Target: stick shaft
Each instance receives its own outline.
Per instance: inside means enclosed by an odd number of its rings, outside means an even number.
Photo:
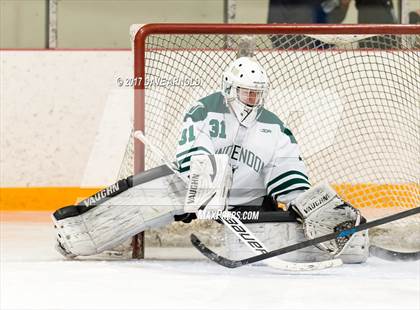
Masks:
[[[341,231],[342,232],[336,232],[302,242],[279,249],[238,261],[241,265],[248,264],[283,254],[307,247],[313,245],[327,241],[338,237],[342,237],[377,226],[419,213],[420,211],[420,206],[412,209],[391,215],[386,217],[362,224],[350,229]]]

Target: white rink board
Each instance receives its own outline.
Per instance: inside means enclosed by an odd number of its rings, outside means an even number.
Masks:
[[[0,51],[0,62],[1,142],[0,181],[1,187],[52,186],[103,186],[115,180],[129,134],[133,105],[133,92],[131,88],[122,88],[117,86],[117,78],[128,79],[132,74],[132,56],[130,51],[42,51]],[[88,164],[92,159],[96,166]]]
[[[132,56],[130,51],[0,51],[1,64],[0,69],[1,134],[0,181],[1,186],[103,186],[115,180],[128,137],[129,120],[133,105],[133,93],[131,88],[117,86],[116,78],[128,79],[132,73]],[[271,99],[282,103],[275,109],[272,103],[266,104],[292,127],[304,154],[314,153],[325,143],[334,142],[334,130],[326,132],[322,116],[327,115],[329,123],[334,123],[338,117],[345,118],[342,102],[350,92],[364,87],[357,75],[348,80],[345,89],[321,89],[314,85],[307,86],[307,90],[282,100],[285,91],[290,94],[300,77],[285,80],[285,85],[273,85]],[[168,136],[161,133],[158,139],[162,141],[169,155],[173,155],[178,135],[178,128],[186,108],[196,99],[218,89],[224,66],[216,66],[209,60],[220,59],[220,64],[227,58],[234,58],[233,52],[208,51],[199,53],[192,58],[188,78],[201,80],[201,87],[184,87],[185,102],[173,97],[170,88],[160,88],[149,94],[159,99],[159,108],[164,108],[168,111],[159,122],[172,129]],[[402,147],[392,145],[393,155],[382,159],[385,163],[379,167],[380,174],[392,176],[391,182],[402,181],[401,176],[413,171],[419,171],[419,161]],[[369,160],[375,160],[375,156],[388,146],[381,143],[373,154],[367,156],[364,149],[354,149],[350,158],[347,150],[340,150],[347,163],[364,156],[366,163],[359,163],[358,169],[344,172],[353,175],[353,179],[362,182],[379,181],[368,177],[378,170],[369,166]],[[382,108],[374,102],[369,103],[370,108],[353,120],[365,121],[378,112],[391,117],[391,110],[402,111],[394,102],[402,102],[406,98],[415,98],[419,103],[418,78],[413,87],[403,93],[396,88],[390,105]],[[398,132],[399,142],[420,137],[418,125],[413,132],[399,125],[407,121],[418,120],[419,108],[407,115],[403,115],[393,127],[391,122],[387,122],[388,131]],[[320,62],[314,64],[312,72],[305,72],[305,76],[314,74],[341,56],[339,52],[323,52]],[[380,54],[384,67],[396,61],[402,61],[397,52],[377,52],[367,51],[358,56],[368,59],[374,54]],[[265,65],[272,81],[274,71],[284,75],[296,66],[296,62],[284,63],[280,69],[272,60]],[[318,130],[324,131],[322,143],[303,133],[309,121]],[[406,61],[399,64],[401,71],[400,77],[406,84],[411,77],[405,77],[404,73],[420,65]],[[368,132],[370,141],[380,141],[387,131]],[[322,175],[322,171],[317,171],[317,178],[340,182],[335,175]],[[343,78],[340,71],[324,73],[324,78],[332,79]],[[184,59],[185,55],[179,51],[171,56],[174,64]],[[390,95],[378,88],[379,100],[389,100]],[[355,68],[359,65],[356,59],[348,62],[347,67]],[[380,75],[382,68],[375,65],[373,75]],[[400,156],[406,158],[410,165],[399,163]],[[170,104],[178,106],[176,112],[167,108]],[[321,53],[295,51],[297,60],[297,53]],[[282,57],[282,52],[278,52],[278,57]],[[203,71],[210,75],[202,75]]]

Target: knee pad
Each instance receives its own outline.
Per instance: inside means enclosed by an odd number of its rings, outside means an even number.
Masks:
[[[304,234],[303,229],[301,224],[297,222],[257,222],[255,223],[247,223],[246,225],[269,250],[273,250],[297,243],[307,240]],[[344,263],[364,263],[369,255],[369,240],[367,231],[363,231],[355,234],[346,245],[345,248],[337,258],[342,259]],[[278,257],[284,260],[296,262],[313,262],[331,259],[330,255],[314,246],[310,246],[299,250],[284,254]],[[225,237],[225,251],[227,256],[232,259],[242,259],[254,255],[250,249],[227,228],[225,227],[224,231]]]

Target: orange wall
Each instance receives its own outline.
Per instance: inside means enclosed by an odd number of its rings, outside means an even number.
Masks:
[[[27,188],[0,188],[0,211],[54,211],[64,206],[74,204],[84,198],[93,194],[99,190],[98,188],[59,187],[29,187]]]
[[[58,187],[29,187],[25,188],[0,188],[0,211],[54,211],[64,206],[74,204],[84,198],[97,192],[100,188],[59,187]],[[395,207],[410,208],[416,207],[420,205],[420,184],[338,184],[333,187],[344,199],[359,208],[391,208]]]

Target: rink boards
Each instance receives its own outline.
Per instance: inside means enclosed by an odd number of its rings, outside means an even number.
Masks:
[[[131,75],[132,59],[130,51],[1,51],[2,152],[1,169],[1,210],[53,210],[92,193],[115,180],[123,155],[129,134],[126,130],[130,115],[120,112],[132,106],[132,88],[118,86],[117,77],[129,79]],[[329,165],[334,166],[334,174],[327,169],[321,170],[316,166],[316,155],[325,156],[324,146],[334,144],[336,136],[352,139],[349,135],[336,135],[343,126],[329,127],[324,125],[346,117],[350,103],[343,101],[347,93],[366,86],[360,84],[361,70],[357,70],[357,64],[349,62],[347,66],[360,75],[346,83],[347,87],[322,89],[314,85],[298,93],[291,88],[297,80],[290,80],[291,85],[272,85],[273,100],[284,98],[286,93],[296,95],[282,101],[277,110],[268,104],[286,123],[296,127],[294,131],[310,170],[317,172],[311,176],[313,184],[325,178],[350,200],[355,199],[355,206],[366,207],[365,201],[356,201],[362,192],[376,201],[374,207],[387,208],[396,206],[413,207],[419,204],[419,195],[418,174],[418,160],[413,156],[418,150],[418,126],[413,129],[401,126],[414,121],[419,109],[418,104],[407,116],[393,112],[402,110],[401,98],[410,97],[419,98],[415,88],[411,87],[411,92],[404,94],[398,88],[394,93],[394,99],[381,111],[377,103],[379,99],[366,99],[370,103],[353,118],[353,124],[361,124],[374,113],[383,113],[378,123],[392,121],[395,115],[397,121],[390,131],[397,133],[392,145],[379,143],[366,156],[360,147],[350,152],[346,149],[335,149],[336,158],[326,158]],[[181,90],[191,93],[189,103],[195,98],[218,88],[219,78],[203,80],[205,87]],[[222,71],[222,67],[211,66],[207,60],[215,58],[220,51],[199,51],[200,65],[204,71],[214,71],[214,77]],[[329,55],[318,51],[323,59],[312,68],[324,68],[337,57],[341,57],[339,51]],[[389,133],[373,130],[354,137],[370,137],[368,141],[384,141],[383,137],[388,137]],[[392,63],[401,60],[397,52],[382,52],[383,68]],[[171,92],[154,89],[151,93],[161,98],[160,103],[165,105],[172,100]],[[161,121],[168,123],[172,122],[169,117],[179,120],[186,109],[184,105],[173,115],[164,116]],[[338,68],[336,73],[323,71],[323,77],[332,80],[342,79],[341,70],[346,70]],[[316,128],[322,138],[321,142],[298,128]],[[280,68],[280,73],[292,72],[296,66],[296,62],[290,61]],[[176,129],[173,136],[166,137],[165,144],[176,143]],[[390,175],[390,179],[386,181],[375,179],[374,175]],[[411,70],[419,64],[408,62],[401,67]],[[178,52],[171,52],[174,62],[184,57]],[[378,88],[376,93],[383,93],[379,98],[385,100],[390,95]],[[191,79],[202,78],[201,71],[191,76],[192,69],[188,74]],[[404,69],[398,78],[407,81]],[[373,52],[365,52],[361,57],[371,57]],[[376,167],[370,163],[379,161],[383,164]],[[264,65],[274,69],[274,62]],[[397,203],[394,192],[401,196]],[[302,70],[302,75],[308,75],[312,73]],[[355,161],[361,158],[368,159],[364,161]],[[383,69],[376,67],[377,73]],[[351,174],[353,179],[345,178]],[[277,57],[283,57],[279,51]],[[384,157],[377,154],[389,154]]]

